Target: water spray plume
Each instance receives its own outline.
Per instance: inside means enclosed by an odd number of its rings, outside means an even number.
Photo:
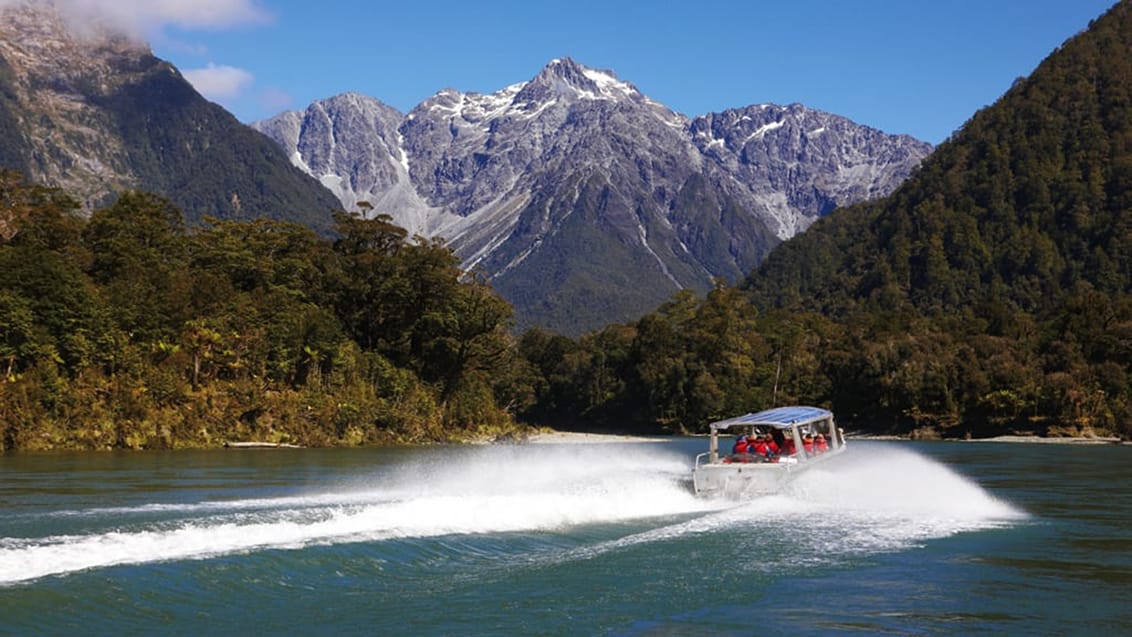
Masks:
[[[50,513],[114,525],[80,534],[29,539],[0,538],[0,584],[10,584],[46,576],[108,566],[215,557],[220,555],[327,544],[515,532],[553,534],[584,526],[661,519],[655,528],[603,544],[604,550],[740,525],[808,527],[812,538],[826,546],[839,541],[844,551],[896,548],[915,541],[1021,518],[1024,514],[990,496],[976,484],[944,466],[909,451],[885,447],[855,449],[801,476],[783,494],[744,502],[698,499],[688,490],[689,458],[675,451],[651,445],[593,445],[454,448],[413,456],[413,462],[378,469],[365,485],[284,497],[93,509]]]

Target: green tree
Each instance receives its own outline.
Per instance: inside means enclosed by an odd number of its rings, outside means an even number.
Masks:
[[[181,293],[186,287],[187,244],[179,211],[166,200],[148,193],[128,192],[121,195],[112,206],[93,212],[84,232],[84,239],[93,256],[89,271],[92,280],[103,289],[116,324],[141,342],[156,342],[173,338],[182,322],[191,315],[189,300]]]

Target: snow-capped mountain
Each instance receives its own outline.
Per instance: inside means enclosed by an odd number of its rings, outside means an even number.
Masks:
[[[776,244],[800,231],[835,207],[890,193],[932,149],[929,145],[906,136],[892,136],[804,106],[760,105],[689,119],[650,99],[609,71],[590,69],[568,58],[551,61],[535,78],[487,95],[445,89],[403,115],[375,99],[355,94],[340,95],[252,125],[281,144],[296,164],[336,193],[348,210],[363,200],[418,235],[444,237],[469,269],[480,269],[515,307],[519,326],[541,325],[574,334],[649,312],[679,289],[707,290],[716,276],[733,281],[747,274]]]

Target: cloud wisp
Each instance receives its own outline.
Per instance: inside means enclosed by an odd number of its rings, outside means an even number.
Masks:
[[[33,4],[53,5],[70,25],[78,28],[103,27],[141,38],[153,38],[169,27],[191,30],[199,29],[220,30],[242,25],[270,24],[274,19],[273,15],[259,4],[259,0],[33,0]],[[27,0],[0,0],[0,8],[11,7],[27,4]]]
[[[255,82],[252,74],[245,70],[230,66],[209,63],[206,67],[198,69],[184,70],[183,75],[193,86],[197,91],[210,100],[219,101],[236,97]]]
[[[101,37],[108,32],[124,35],[132,40],[147,44],[157,42],[208,60],[209,54],[207,46],[191,40],[194,32],[218,31],[247,26],[267,26],[275,23],[276,16],[264,6],[264,0],[0,0],[0,10],[30,5],[50,8],[56,11],[69,31],[77,37]],[[202,96],[229,109],[236,105],[255,103],[261,108],[282,108],[290,104],[291,98],[281,90],[255,87],[255,74],[242,68],[209,60],[204,66],[190,69],[182,68],[182,74]]]

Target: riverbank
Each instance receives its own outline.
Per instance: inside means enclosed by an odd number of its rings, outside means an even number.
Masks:
[[[672,438],[664,435],[652,436],[554,431],[539,431],[528,435],[521,442],[528,444],[586,444],[609,443],[633,443],[662,441]],[[1047,437],[1028,435],[1002,435],[996,437],[966,440],[962,442],[981,443],[985,442],[994,443],[1072,444],[1077,445],[1129,444],[1116,437]],[[906,441],[912,439],[906,436],[847,434],[849,441],[860,440]]]
[[[1052,437],[1009,435],[1003,435],[990,438],[980,439],[972,439],[965,442],[994,442],[1017,443],[1060,444],[1126,444],[1119,437]]]
[[[1014,443],[1047,444],[1098,445],[1105,444],[1128,444],[1119,437],[1070,437],[1066,436],[1048,437],[1032,435],[1001,435],[996,437],[963,439],[923,438],[919,440],[937,441],[946,440],[973,443]],[[850,433],[846,435],[848,440],[891,441],[906,441],[915,439],[907,436],[856,434]]]
[[[554,431],[540,431],[526,436],[525,443],[530,444],[585,444],[608,443],[636,443],[661,441],[671,439],[671,436],[646,436]]]

